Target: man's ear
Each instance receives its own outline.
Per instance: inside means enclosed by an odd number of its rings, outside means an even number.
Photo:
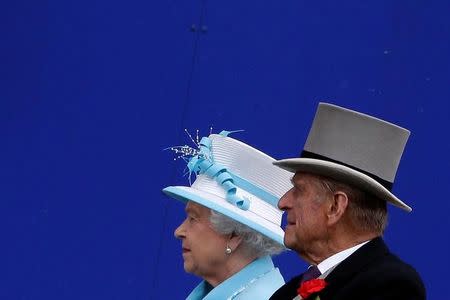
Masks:
[[[328,219],[328,225],[334,225],[339,222],[342,218],[347,208],[348,204],[348,197],[346,193],[340,191],[336,191],[333,196],[328,207],[327,215]]]

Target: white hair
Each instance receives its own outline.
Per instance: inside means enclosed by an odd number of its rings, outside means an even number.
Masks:
[[[211,209],[210,221],[214,230],[221,234],[231,234],[233,233],[242,238],[242,242],[241,247],[248,256],[253,256],[260,257],[268,255],[276,255],[286,249],[286,248],[273,240],[247,226]]]
[[[388,222],[387,202],[370,193],[348,184],[343,183],[333,179],[324,176],[316,175],[316,177],[322,189],[326,193],[333,194],[337,191],[341,191],[345,193],[349,199],[348,208],[347,210],[349,215],[355,226],[368,232],[374,232],[381,235],[384,231]]]

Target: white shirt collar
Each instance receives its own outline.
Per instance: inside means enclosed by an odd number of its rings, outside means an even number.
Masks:
[[[347,258],[361,247],[370,241],[371,240],[368,240],[357,245],[339,252],[329,257],[317,265],[318,268],[323,275],[326,271],[327,271],[341,262]]]

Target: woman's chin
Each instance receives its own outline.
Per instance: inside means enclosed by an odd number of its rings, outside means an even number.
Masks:
[[[183,266],[186,273],[193,273],[193,267],[191,263],[185,259],[184,264]]]

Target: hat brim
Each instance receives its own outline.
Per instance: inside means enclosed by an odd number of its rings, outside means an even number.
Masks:
[[[298,172],[305,172],[329,177],[334,179],[339,180],[362,189],[373,194],[381,199],[385,200],[398,207],[408,212],[412,212],[412,208],[399,199],[382,185],[372,178],[364,174],[345,166],[335,163],[318,159],[304,158],[293,158],[289,159],[285,159],[276,161],[273,164],[293,173]]]
[[[191,187],[183,186],[170,186],[161,190],[170,197],[185,203],[188,201],[192,201],[209,208],[243,224],[249,227],[271,239],[283,246],[284,232],[281,227],[267,220],[248,210],[246,211],[239,208],[231,204],[224,199],[215,195],[198,190]]]

